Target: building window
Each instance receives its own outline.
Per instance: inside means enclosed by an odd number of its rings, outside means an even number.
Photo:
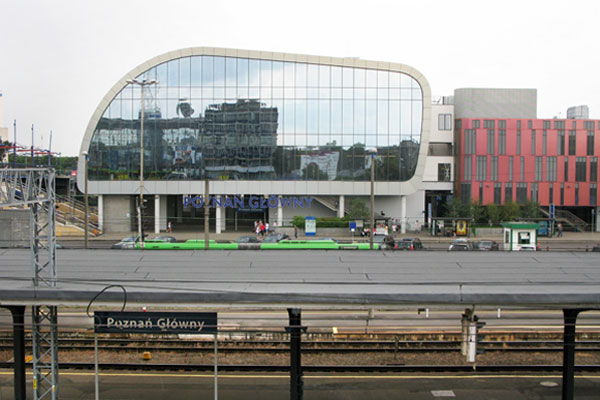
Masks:
[[[505,129],[501,129],[499,130],[498,139],[498,154],[506,154],[506,131]]]
[[[543,132],[542,153],[542,155],[546,155],[547,149],[547,132],[545,129]]]
[[[478,200],[480,204],[483,202],[483,183],[481,182],[480,181],[479,186]]]
[[[536,132],[537,131],[533,130],[531,132],[531,154],[534,155],[536,154]]]
[[[465,156],[464,161],[464,181],[468,181],[472,180],[472,157],[470,156]]]
[[[570,130],[569,133],[569,145],[568,154],[571,155],[575,155],[576,153],[576,131],[574,130]]]
[[[536,157],[535,160],[535,178],[536,182],[540,182],[543,181],[543,157]]]
[[[558,151],[558,155],[564,155],[565,153],[565,135],[564,131],[559,131],[558,134],[558,139],[557,143]]]
[[[516,199],[517,203],[522,204],[526,203],[527,197],[527,183],[517,183],[516,186]]]
[[[509,182],[505,183],[505,204],[506,202],[510,202],[513,200],[512,187],[512,183],[507,183]]]
[[[583,182],[586,181],[586,157],[576,157],[576,161],[575,180],[579,182]]]
[[[553,182],[557,180],[557,157],[547,157],[546,160],[546,181]]]
[[[551,121],[543,121],[543,129],[551,129]]]
[[[480,128],[480,120],[473,120],[472,123],[472,127],[473,129],[477,129]]]
[[[493,156],[491,157],[490,174],[490,180],[493,181],[497,181],[498,179],[498,158],[497,156]]]
[[[484,120],[484,128],[487,129],[494,129],[495,127],[495,121],[493,120]]]
[[[594,155],[594,144],[595,140],[594,135],[595,134],[593,130],[591,130],[587,132],[587,155]]]
[[[471,183],[461,183],[461,189],[460,196],[463,204],[470,204],[471,202]]]
[[[576,129],[576,124],[577,126],[576,122],[578,121],[574,120],[572,122],[572,129]]]
[[[499,205],[501,204],[501,200],[502,184],[498,182],[496,183],[494,183],[494,204]]]
[[[442,163],[438,164],[438,181],[441,182],[450,182],[451,180],[451,164],[447,163]]]
[[[597,184],[594,183],[590,185],[590,206],[596,206],[597,204]]]
[[[549,204],[554,204],[554,186],[555,185],[551,184],[549,186]]]
[[[487,154],[492,155],[495,153],[495,131],[492,129],[488,129],[487,136]]]
[[[498,124],[499,129],[506,129],[506,120],[500,120],[499,119]]]
[[[509,156],[509,171],[508,180],[511,181],[513,180],[513,162],[514,164],[513,156]]]
[[[429,148],[428,155],[431,156],[452,156],[452,144],[450,143],[431,143],[429,144]]]
[[[477,156],[476,159],[476,180],[479,181],[483,181],[487,180],[487,156]]]
[[[563,120],[554,120],[554,129],[565,129],[565,121]]]
[[[452,114],[439,114],[438,117],[438,130],[449,131],[447,130],[452,130]]]
[[[568,167],[568,157],[565,157],[564,162],[564,181],[568,181],[569,180]]]
[[[594,122],[592,121],[584,121],[584,129],[589,130],[594,130]]]
[[[524,158],[522,155],[520,158],[520,179],[519,179],[521,182],[525,180],[524,177]]]
[[[455,130],[457,131],[462,128],[462,120],[460,119],[456,119],[455,122]]]
[[[530,194],[531,201],[538,202],[538,183],[531,183],[531,196]]]
[[[579,185],[577,182],[575,185],[575,206],[579,205]]]
[[[590,178],[590,182],[595,182],[597,181],[598,173],[597,175],[598,169],[598,157],[591,157],[590,160],[590,172],[589,174]]]
[[[528,129],[532,129],[532,120],[528,120]]]
[[[465,129],[464,135],[465,137],[465,142],[464,153],[467,154],[475,154],[476,150],[476,131],[473,129]]]
[[[516,150],[516,154],[519,155],[521,154],[521,132],[519,129],[517,132],[517,141],[516,146],[517,146]]]
[[[521,121],[519,120],[517,120],[517,129],[519,129],[520,131],[521,127]]]
[[[561,206],[564,205],[564,183],[561,183],[560,186],[560,204]]]

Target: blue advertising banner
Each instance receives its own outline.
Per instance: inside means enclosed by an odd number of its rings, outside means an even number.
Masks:
[[[316,217],[312,216],[309,216],[305,217],[305,236],[316,236]]]

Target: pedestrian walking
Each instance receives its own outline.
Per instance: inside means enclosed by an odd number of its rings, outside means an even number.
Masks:
[[[172,225],[171,221],[168,221],[167,226],[167,231],[168,233],[172,233]]]
[[[296,240],[298,237],[298,229],[296,225],[294,225],[294,236]]]
[[[558,226],[558,232],[557,237],[562,237],[563,235],[563,228],[561,223],[559,223]]]

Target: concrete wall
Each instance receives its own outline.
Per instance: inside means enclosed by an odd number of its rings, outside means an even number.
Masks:
[[[134,208],[132,205],[132,196],[124,196],[104,195],[103,199],[104,233],[127,232],[132,232],[131,219],[132,213],[134,213]]]
[[[30,247],[30,213],[29,209],[2,209],[0,212],[0,247]]]
[[[456,119],[465,118],[504,118],[533,119],[537,118],[537,89],[508,89],[486,88],[463,88],[454,90],[454,110]]]

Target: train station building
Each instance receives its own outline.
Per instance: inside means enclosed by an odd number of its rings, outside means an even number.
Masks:
[[[158,231],[165,229],[168,221],[182,225],[202,225],[203,211],[184,199],[203,195],[207,179],[210,193],[222,203],[250,196],[283,198],[312,196],[311,207],[286,207],[280,200],[277,207],[215,207],[210,209],[215,231],[246,229],[256,220],[269,221],[272,226],[288,224],[294,216],[345,216],[350,199],[358,198],[369,203],[372,161],[375,173],[375,210],[382,216],[397,218],[404,228],[424,220],[426,196],[451,195],[452,146],[452,106],[433,107],[429,84],[421,73],[408,65],[348,58],[321,57],[202,47],[176,51],[151,59],[124,75],[104,97],[90,120],[81,147],[81,154],[88,154],[88,192],[99,196],[99,222],[104,232],[129,231],[136,227],[136,204],[140,189],[140,152],[143,147],[144,170],[143,183],[146,223]],[[440,154],[428,158],[429,141],[445,143],[436,147]],[[144,145],[140,141],[140,116],[144,114]],[[84,190],[86,174],[78,174],[78,188]],[[446,124],[437,129],[438,112]],[[79,171],[85,169],[85,157],[80,157]],[[150,84],[142,86],[127,82],[132,79]]]
[[[258,219],[276,226],[289,225],[294,216],[346,216],[351,203],[357,199],[369,206],[372,162],[374,166],[375,215],[396,220],[404,233],[440,215],[444,205],[455,194],[466,202],[496,203],[536,201],[548,209],[552,204],[584,223],[597,223],[598,201],[597,190],[599,141],[595,141],[600,121],[590,120],[586,107],[573,107],[565,119],[538,119],[536,89],[456,89],[453,95],[434,99],[426,77],[408,65],[351,58],[339,58],[201,47],[176,51],[155,57],[125,74],[102,99],[88,124],[79,154],[88,154],[88,192],[98,196],[100,230],[106,232],[130,232],[138,225],[136,214],[141,185],[144,193],[145,230],[164,231],[168,223],[202,230],[204,211],[188,199],[203,197],[208,179],[211,204],[249,204],[248,198],[262,197],[258,207],[210,207],[211,228],[214,232],[249,230]],[[282,199],[311,197],[310,207],[290,207]],[[78,188],[84,192],[85,173],[78,174]],[[83,172],[87,157],[80,157],[78,169]],[[143,114],[143,144],[140,139],[140,119]],[[143,181],[139,178],[143,150]]]

